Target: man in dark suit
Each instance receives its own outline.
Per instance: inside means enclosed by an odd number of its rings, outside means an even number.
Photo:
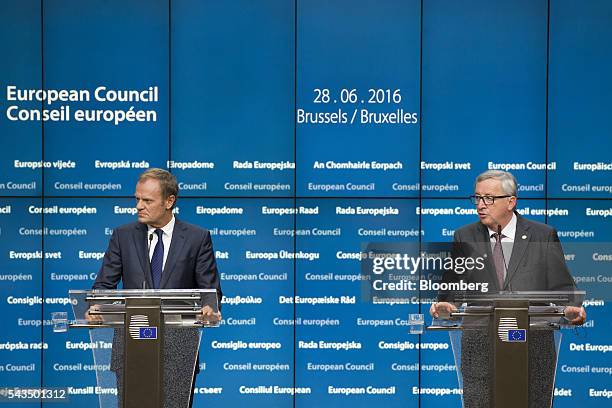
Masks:
[[[476,207],[479,221],[458,229],[454,234],[453,257],[484,257],[484,268],[472,270],[462,275],[449,270],[442,279],[447,282],[463,281],[477,283],[487,283],[491,291],[572,291],[577,289],[566,265],[561,245],[555,229],[547,225],[523,219],[515,210],[517,202],[517,184],[513,175],[507,172],[491,170],[478,176],[475,185],[475,193],[471,198]],[[462,339],[462,372],[464,384],[464,403],[466,407],[488,407],[489,382],[491,378],[491,363],[482,357],[490,354],[487,332],[466,330]],[[554,370],[555,354],[551,332],[530,333],[530,376],[537,380],[531,381],[530,407],[543,407],[548,405],[553,386],[551,374]],[[442,313],[449,313],[458,310],[452,302],[452,294],[441,294],[440,301],[431,305],[430,314],[436,318]],[[586,319],[586,313],[580,305],[565,307],[565,315],[572,324],[581,325]]]
[[[137,183],[135,193],[138,222],[118,227],[114,230],[93,289],[115,289],[121,280],[125,289],[217,289],[219,305],[222,295],[212,242],[209,231],[177,220],[172,213],[178,194],[178,184],[175,177],[166,170],[152,168],[141,174]],[[192,383],[193,369],[189,367],[199,343],[198,331],[174,329],[165,331],[165,372],[164,379],[166,392],[164,406],[184,406],[183,401],[190,395],[179,395],[178,389],[187,389]],[[122,332],[117,332],[114,337],[111,369],[116,372],[120,391],[122,382]],[[202,307],[200,320],[219,321],[222,315],[208,305]],[[88,316],[89,320],[97,320],[96,316]]]
[[[149,169],[139,177],[135,193],[138,222],[119,227],[114,230],[100,270],[93,286],[94,289],[115,289],[121,279],[124,289],[161,288],[181,289],[210,288],[217,289],[221,298],[220,285],[215,258],[209,231],[177,220],[172,213],[178,194],[178,185],[174,176],[163,169]],[[203,310],[203,314],[213,316],[212,310]],[[155,271],[156,267],[161,267],[161,271]]]

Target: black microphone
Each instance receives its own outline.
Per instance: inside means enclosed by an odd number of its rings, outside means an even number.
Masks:
[[[502,235],[502,228],[500,224],[498,224],[498,235],[500,238],[500,243],[501,245]],[[506,264],[505,257],[503,249],[503,243],[502,245],[502,257],[504,264],[504,266],[507,270],[508,265]]]
[[[151,233],[148,235],[147,248],[147,257],[150,261],[149,255],[150,251],[150,247],[153,239],[153,233]],[[143,290],[146,289],[146,280],[143,280],[142,287]]]

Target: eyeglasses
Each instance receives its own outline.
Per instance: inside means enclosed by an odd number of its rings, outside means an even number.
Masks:
[[[494,204],[495,200],[495,199],[512,197],[512,195],[489,196],[487,195],[483,196],[479,195],[473,195],[469,197],[472,203],[476,205],[478,205],[481,199],[483,201],[485,205],[490,205]]]

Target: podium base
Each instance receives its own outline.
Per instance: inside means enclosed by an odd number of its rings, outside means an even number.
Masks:
[[[164,400],[161,406],[165,408],[184,408],[189,407],[196,367],[198,363],[198,354],[201,334],[200,330],[191,328],[166,328],[165,332],[163,353],[164,367],[163,377],[164,381]],[[124,374],[122,366],[115,364],[113,368],[117,379],[118,403],[118,408],[132,408],[122,406],[123,396],[123,378]],[[118,346],[115,352],[115,345],[123,345],[123,335],[122,330],[116,330],[113,342],[113,362],[123,361],[123,348]],[[152,388],[151,392],[158,391]]]

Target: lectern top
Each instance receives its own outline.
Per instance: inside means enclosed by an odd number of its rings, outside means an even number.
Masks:
[[[107,296],[136,297],[145,297],[149,296],[154,297],[181,296],[191,295],[196,296],[203,294],[217,293],[217,289],[113,289],[96,289],[92,290],[70,290],[69,295],[77,295],[98,296],[102,297]]]
[[[156,307],[163,317],[163,321],[166,326],[194,327],[215,327],[219,325],[218,320],[208,318],[203,313],[207,308],[214,313],[219,313],[217,289],[121,289],[117,290],[69,290],[75,322],[71,327],[122,327],[124,323],[124,317],[128,308],[135,305],[150,307]]]
[[[549,303],[559,305],[564,305],[581,304],[587,292],[575,290],[576,291],[504,291],[488,294],[479,294],[475,295],[470,293],[461,292],[454,295],[455,302],[478,302],[491,303],[496,301],[515,300],[523,300],[527,301],[531,304],[536,304]]]

